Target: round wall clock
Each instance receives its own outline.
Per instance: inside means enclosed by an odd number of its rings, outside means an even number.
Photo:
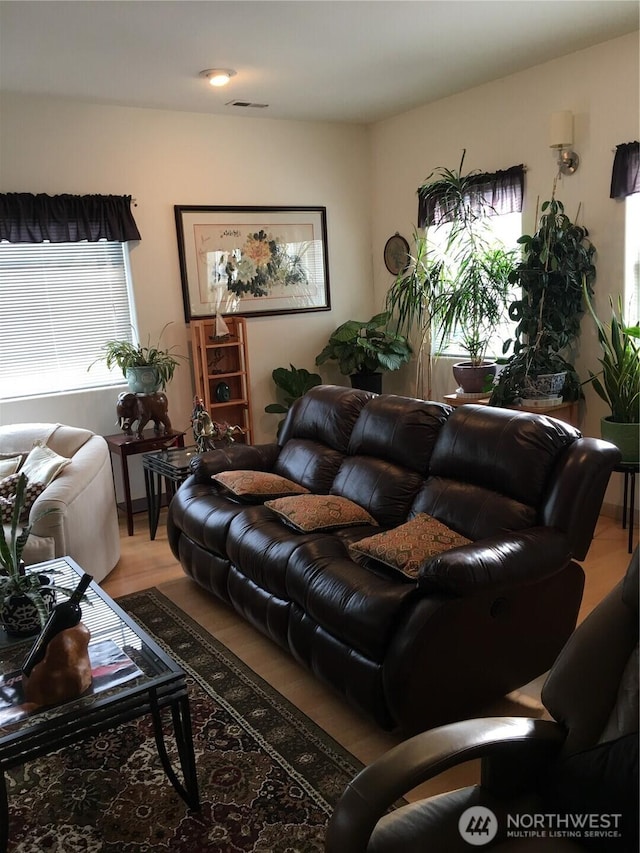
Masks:
[[[385,244],[384,253],[384,260],[386,267],[391,274],[397,275],[406,270],[410,264],[409,249],[409,245],[406,239],[396,232],[396,234],[389,238]]]
[[[215,397],[218,402],[228,402],[230,399],[230,389],[228,384],[224,382],[219,382],[215,388]]]

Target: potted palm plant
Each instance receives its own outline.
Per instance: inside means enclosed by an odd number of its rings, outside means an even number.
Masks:
[[[488,222],[490,215],[495,212],[485,197],[475,171],[463,175],[464,151],[458,167],[457,171],[440,167],[433,172],[419,191],[425,206],[446,212],[442,222],[429,227],[426,235],[416,240],[416,256],[408,271],[401,274],[389,291],[386,307],[398,317],[398,329],[409,334],[412,324],[420,325],[421,350],[446,346],[454,334],[459,344],[469,358],[453,366],[454,377],[465,393],[483,392],[497,370],[495,361],[486,359],[489,343],[506,313],[511,291],[510,277],[515,263],[515,253],[500,245],[491,232]]]
[[[175,347],[161,348],[160,342],[169,322],[163,328],[156,344],[152,345],[149,338],[146,346],[129,340],[117,339],[107,341],[102,348],[103,354],[98,360],[104,360],[109,370],[116,366],[122,371],[131,392],[149,394],[164,389],[173,376],[180,359],[187,357],[173,353]]]
[[[25,495],[27,484],[27,477],[22,473],[17,479],[15,498],[7,539],[4,526],[0,523],[0,622],[8,634],[16,636],[26,636],[36,634],[44,624],[56,599],[56,591],[70,595],[74,591],[51,584],[49,577],[25,567],[22,555],[35,521],[56,510],[52,508],[44,511],[38,518],[29,523],[22,525],[20,520],[25,510]]]
[[[365,322],[350,320],[340,325],[331,335],[327,344],[314,360],[317,366],[329,360],[337,361],[341,374],[350,376],[352,387],[381,393],[381,371],[391,371],[399,368],[411,358],[412,349],[406,337],[387,328],[390,318],[389,312],[381,312]]]
[[[432,328],[434,305],[437,296],[439,277],[439,264],[431,257],[426,237],[415,231],[413,237],[415,248],[414,253],[409,256],[409,264],[397,277],[388,291],[386,302],[387,311],[396,318],[396,332],[416,336],[417,350],[415,382],[415,394],[422,399],[431,399],[432,357]]]
[[[491,405],[511,405],[518,400],[538,398],[576,400],[581,396],[580,381],[571,360],[573,348],[580,333],[580,322],[585,309],[583,298],[583,280],[588,293],[592,293],[595,274],[593,259],[595,248],[588,238],[588,230],[576,224],[565,214],[563,204],[555,198],[555,182],[552,198],[542,204],[537,231],[532,235],[523,235],[518,241],[522,247],[522,258],[510,276],[512,284],[520,286],[522,293],[509,307],[509,317],[516,322],[515,339],[504,344],[505,353],[513,343],[513,353],[502,370],[491,398]]]
[[[590,382],[598,395],[609,406],[610,414],[601,419],[601,434],[603,438],[613,443],[621,450],[623,462],[638,463],[640,456],[640,325],[628,326],[625,321],[621,298],[618,299],[617,312],[610,297],[611,319],[609,324],[603,323],[597,315],[585,285],[584,298],[589,312],[595,323],[602,354],[600,359],[601,371],[596,374],[590,371]]]

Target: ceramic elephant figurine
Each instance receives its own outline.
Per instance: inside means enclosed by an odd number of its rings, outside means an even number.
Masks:
[[[144,429],[151,419],[154,423],[154,430],[160,433],[162,424],[165,432],[169,432],[172,428],[168,413],[168,401],[165,393],[141,394],[129,392],[121,392],[118,397],[117,406],[118,424],[125,434],[132,435],[132,426],[134,422],[139,421],[136,433],[137,437],[141,438]]]

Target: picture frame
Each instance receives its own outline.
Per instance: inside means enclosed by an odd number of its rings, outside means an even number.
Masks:
[[[217,315],[258,316],[292,314],[330,310],[330,295],[325,207],[212,206],[174,205],[185,320],[209,318]]]

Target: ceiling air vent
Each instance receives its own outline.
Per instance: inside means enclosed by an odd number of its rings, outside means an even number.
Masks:
[[[244,101],[238,100],[233,100],[225,103],[228,106],[243,108],[258,108],[260,109],[268,107],[268,104],[251,102]]]

